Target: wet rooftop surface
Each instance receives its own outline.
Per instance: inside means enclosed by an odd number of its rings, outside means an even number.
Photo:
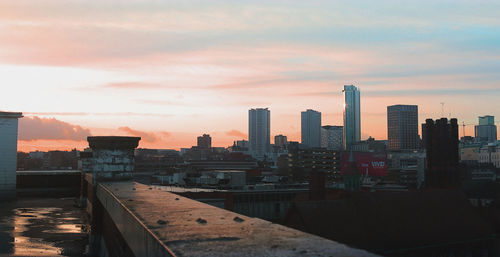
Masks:
[[[88,238],[86,231],[88,228],[85,223],[84,211],[74,206],[74,198],[37,198],[25,199],[21,198],[14,202],[2,202],[0,206],[0,256],[83,256],[87,244]]]
[[[102,184],[110,192],[144,224],[160,241],[178,256],[376,256],[365,251],[351,248],[333,241],[328,240],[256,218],[252,218],[215,207],[167,192],[165,188],[147,186],[142,184],[129,182],[119,182]]]

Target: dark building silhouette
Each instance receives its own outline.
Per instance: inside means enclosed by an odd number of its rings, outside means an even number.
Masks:
[[[309,199],[312,200],[325,200],[326,194],[326,189],[325,185],[326,181],[326,172],[316,171],[312,172],[310,177],[309,184]]]
[[[471,205],[469,201],[459,189],[438,189],[407,192],[346,192],[336,195],[327,194],[326,200],[310,201],[298,201],[294,202],[283,219],[283,224],[287,226],[345,244],[370,251],[385,256],[425,257],[430,256],[498,256],[498,241],[495,237],[495,231],[491,222],[481,216]]]
[[[354,154],[351,150],[349,157],[347,168],[343,175],[345,190],[348,191],[358,191],[360,188],[360,184],[361,174],[358,169],[356,163],[355,156],[354,158]]]
[[[425,178],[426,187],[435,188],[445,188],[456,187],[460,185],[459,165],[458,142],[458,124],[457,119],[454,118],[449,121],[445,118],[437,120],[427,119],[425,124],[422,125],[423,137],[424,144],[426,148],[426,161],[427,159]]]
[[[211,148],[211,139],[210,135],[206,134],[203,134],[203,136],[199,136],[197,139],[197,144],[198,148],[204,149],[208,149]]]
[[[388,138],[388,146],[389,150],[405,150],[418,149],[419,145],[418,138],[418,105],[392,105],[387,107]]]

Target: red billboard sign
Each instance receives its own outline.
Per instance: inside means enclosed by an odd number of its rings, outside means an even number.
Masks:
[[[354,156],[357,166],[359,172],[364,176],[368,173],[369,176],[386,176],[388,168],[387,159],[387,155],[384,153],[360,152],[353,152]],[[344,174],[347,168],[350,154],[349,152],[343,152],[342,155],[342,167],[341,172]]]

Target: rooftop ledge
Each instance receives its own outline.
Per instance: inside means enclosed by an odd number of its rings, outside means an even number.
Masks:
[[[133,182],[100,183],[97,190],[98,198],[108,212],[127,243],[137,256],[308,256],[377,256],[364,250],[354,249],[339,243],[256,218],[252,218],[215,207],[168,192],[161,188],[148,186]],[[124,221],[124,216],[133,216],[132,220]],[[137,223],[136,227],[135,232],[130,222]]]
[[[124,149],[122,150],[131,149],[135,149],[138,145],[141,138],[139,137],[117,136],[88,136],[87,140],[91,149]]]
[[[21,112],[6,112],[0,111],[0,118],[22,118],[23,116]]]

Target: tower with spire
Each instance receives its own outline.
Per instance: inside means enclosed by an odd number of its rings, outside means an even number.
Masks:
[[[358,191],[360,190],[360,186],[361,174],[358,169],[357,166],[354,155],[353,151],[350,151],[350,154],[346,169],[343,175],[344,182],[344,186],[346,191]]]

